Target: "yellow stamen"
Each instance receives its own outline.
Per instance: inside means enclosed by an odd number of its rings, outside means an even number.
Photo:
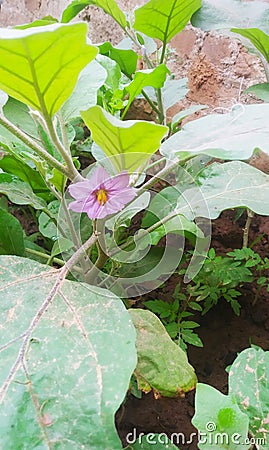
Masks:
[[[105,205],[105,204],[107,201],[107,192],[105,190],[101,189],[96,192],[96,196],[98,201],[101,206]]]

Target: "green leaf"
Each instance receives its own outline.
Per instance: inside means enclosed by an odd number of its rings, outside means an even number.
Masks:
[[[99,53],[112,59],[119,65],[121,72],[125,74],[129,79],[136,70],[138,57],[137,53],[130,49],[122,49],[113,47],[109,41],[99,45]]]
[[[33,118],[30,114],[29,109],[25,104],[11,97],[10,96],[8,101],[5,105],[3,109],[4,115],[8,119],[31,137],[35,139],[39,138],[38,129],[37,131],[37,126]],[[13,143],[14,141],[14,137],[17,141],[13,134]]]
[[[78,81],[72,94],[64,104],[61,110],[64,118],[66,122],[67,121],[75,117],[80,116],[80,111],[88,109],[91,106],[96,105],[97,101],[97,92],[99,88],[103,85],[107,77],[107,72],[97,61],[93,61],[89,64],[80,72]]]
[[[240,207],[246,207],[258,214],[265,215],[269,215],[269,205],[267,200],[269,195],[269,176],[261,171],[243,162],[237,161],[233,161],[222,164],[215,163],[208,167],[204,173],[204,179],[200,179],[202,183],[200,187],[197,186],[184,191],[184,195],[179,198],[176,210],[179,214],[184,214],[190,221],[197,217],[205,217],[213,219],[217,218],[223,210]]]
[[[167,127],[144,121],[135,121],[131,120],[125,121],[121,121],[108,113],[98,106],[95,106],[80,114],[88,127],[91,131],[93,139],[101,148],[107,156],[111,158],[111,162],[116,166],[119,171],[126,170],[133,172],[155,152],[159,148],[161,140],[167,132]]]
[[[162,0],[150,0],[143,6],[135,10],[135,20],[134,27],[135,29],[144,33],[148,36],[159,39],[166,45],[170,40],[186,26],[192,15],[202,4],[201,0],[194,0],[190,2],[189,0],[166,0],[165,2]]]
[[[177,80],[168,78],[166,81],[162,90],[162,94],[164,109],[166,110],[173,106],[176,103],[185,97],[188,92],[187,84],[188,80],[187,78],[182,78]]]
[[[142,226],[146,228],[152,226],[158,221],[162,220],[165,222],[154,230],[150,231],[151,244],[155,245],[159,242],[161,238],[169,233],[172,233],[182,235],[187,232],[197,237],[203,238],[203,234],[199,227],[192,221],[187,220],[186,217],[178,215],[166,221],[165,220],[167,216],[175,210],[180,195],[183,192],[178,188],[170,186],[169,188],[164,188],[161,192],[156,194],[151,201],[147,212],[142,221]]]
[[[132,82],[127,86],[125,88],[129,95],[128,102],[126,106],[125,111],[127,111],[130,105],[133,101],[136,96],[139,95],[146,86],[151,86],[156,89],[162,87],[165,81],[166,75],[170,72],[165,65],[163,63],[154,69],[149,69],[141,71],[137,71]]]
[[[191,21],[194,26],[206,30],[218,30],[229,29],[233,27],[242,28],[247,28],[251,23],[252,27],[263,29],[265,32],[269,31],[269,7],[267,3],[260,1],[255,1],[255,8],[252,2],[244,2],[240,0],[214,0],[203,0],[201,9],[193,15]]]
[[[231,31],[240,35],[248,39],[254,46],[265,58],[268,63],[269,61],[269,36],[266,34],[261,30],[257,28],[244,28],[246,29],[238,28],[232,28]]]
[[[149,311],[140,309],[128,309],[137,332],[136,346],[138,355],[138,363],[135,372],[139,385],[144,386],[146,391],[153,389],[163,396],[170,397],[174,397],[190,390],[194,388],[197,380],[194,370],[188,362],[186,354],[171,340],[162,323],[154,314]]]
[[[49,15],[50,16],[46,16],[41,19],[36,20],[30,23],[25,24],[21,25],[18,25],[13,28],[17,29],[26,29],[36,27],[51,25],[51,24],[58,23],[58,20],[55,18]]]
[[[27,183],[34,192],[43,197],[47,199],[50,195],[50,192],[47,187],[38,171],[29,166],[23,158],[16,157],[13,155],[5,155],[0,161],[0,167],[4,172],[15,175],[17,177],[21,180]],[[1,175],[0,178],[1,181]]]
[[[175,79],[167,78],[162,89],[162,97],[164,109],[166,110],[185,97],[188,91],[187,84],[188,79],[184,78],[176,80]],[[146,87],[145,91],[152,101],[157,102],[156,92],[150,87]]]
[[[178,450],[178,447],[174,445],[164,433],[158,434],[151,433],[138,438],[134,443],[134,441],[136,438],[136,430],[134,427],[133,433],[127,433],[127,440],[130,444],[123,450]]]
[[[268,124],[269,104],[252,105],[242,106],[232,109],[231,113],[223,114],[213,114],[192,121],[183,126],[181,130],[162,143],[160,151],[166,157],[172,159],[176,156],[180,158],[185,158],[188,156],[202,154],[208,155],[214,158],[229,159],[248,159],[252,154],[255,148],[261,148],[264,152],[269,153],[269,128]]]
[[[181,337],[183,341],[191,345],[202,348],[203,347],[203,343],[199,336],[195,333],[194,334],[193,330],[192,330],[185,329],[181,330]]]
[[[25,258],[11,257],[0,257],[0,282],[1,298],[0,321],[2,331],[1,336],[0,382],[2,403],[0,413],[0,448],[7,450],[18,448],[18,443],[23,443],[25,448],[62,448],[78,450],[84,447],[93,450],[107,449],[120,450],[122,446],[114,425],[114,415],[124,399],[132,373],[136,365],[135,332],[129,316],[124,306],[116,296],[106,290],[80,283],[68,281],[59,282],[60,272]]]
[[[58,236],[58,229],[56,223],[58,216],[59,212],[60,204],[58,200],[54,200],[48,205],[47,210],[49,211],[50,215],[50,216],[44,212],[41,213],[38,218],[39,228],[39,229],[43,236],[47,237],[50,239],[56,240]]]
[[[0,255],[7,255],[9,254],[21,256],[24,254],[24,247],[23,230],[19,221],[13,216],[6,211],[0,208]]]
[[[249,420],[246,414],[242,413],[232,397],[224,395],[211,386],[202,383],[198,383],[196,388],[195,405],[195,414],[192,420],[192,424],[197,428],[201,434],[198,446],[201,450],[221,449],[230,450],[245,450],[249,449],[249,445],[243,442],[247,442]]]
[[[8,197],[10,201],[16,204],[21,205],[30,205],[36,209],[44,209],[46,206],[46,202],[41,198],[36,196],[29,185],[29,184],[16,178],[16,177],[10,174],[4,173],[0,173],[0,192]]]
[[[105,86],[112,90],[113,91],[117,90],[119,88],[121,76],[122,76],[120,68],[117,62],[104,55],[98,55],[96,59],[99,64],[106,70],[107,74],[107,76],[105,82]]]
[[[209,108],[205,105],[193,105],[188,108],[184,110],[181,111],[174,116],[173,115],[172,122],[171,122],[173,126],[175,126],[179,124],[185,118],[193,114],[198,111]]]
[[[63,23],[67,23],[69,22],[75,17],[85,8],[90,4],[90,2],[86,0],[73,0],[71,4],[70,3],[64,11],[63,10],[61,21]]]
[[[259,348],[248,348],[240,353],[235,360],[232,365],[229,372],[229,394],[233,396],[236,400],[238,405],[242,411],[248,415],[250,424],[249,427],[251,433],[257,443],[259,450],[267,450],[269,445],[269,418],[268,414],[269,396],[268,388],[269,376],[269,351],[265,352]],[[258,439],[260,442],[258,446]]]
[[[256,95],[257,97],[265,102],[269,103],[269,83],[262,83],[254,85],[253,85],[244,91],[244,93],[252,93]]]
[[[23,30],[5,29],[0,30],[0,86],[7,94],[41,112],[44,117],[53,116],[72,93],[77,81],[78,76],[83,67],[97,55],[97,48],[86,44],[87,25],[83,22],[70,25],[57,24]]]
[[[109,14],[122,28],[125,28],[127,24],[124,14],[118,6],[115,0],[74,0],[63,12],[61,21],[65,23],[71,20],[84,8],[89,5],[93,5],[99,7],[103,9],[105,13]]]

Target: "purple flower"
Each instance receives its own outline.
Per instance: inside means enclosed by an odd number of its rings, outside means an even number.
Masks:
[[[90,219],[100,219],[117,212],[123,209],[126,204],[133,200],[136,194],[135,189],[129,186],[129,176],[126,171],[112,177],[102,167],[98,167],[94,172],[90,179],[70,185],[68,189],[70,194],[75,200],[69,204],[69,208],[76,212],[86,212]]]

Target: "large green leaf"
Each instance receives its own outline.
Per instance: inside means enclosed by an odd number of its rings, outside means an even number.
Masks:
[[[97,101],[97,93],[98,89],[102,86],[105,81],[107,77],[107,72],[97,61],[93,61],[85,67],[80,73],[78,81],[72,94],[65,103],[62,108],[62,113],[65,120],[67,121],[71,119],[80,115],[80,111],[88,109],[91,106],[96,105]]]
[[[127,170],[131,172],[138,168],[144,162],[159,148],[161,140],[167,132],[167,127],[144,121],[135,121],[131,120],[125,121],[121,121],[98,106],[94,106],[88,110],[81,113],[81,115],[86,124],[91,131],[93,139],[100,147],[108,157],[110,157],[113,164],[120,170]]]
[[[68,22],[74,18],[82,9],[89,5],[93,5],[99,7],[103,9],[105,13],[109,14],[122,28],[126,28],[126,19],[124,14],[117,4],[115,0],[74,0],[64,11],[62,15],[62,22]]]
[[[269,393],[268,389],[269,377],[269,351],[265,352],[259,348],[248,348],[240,353],[232,365],[229,371],[229,394],[235,398],[241,410],[248,415],[250,423],[250,431],[256,442],[258,450],[267,450],[269,446]]]
[[[44,209],[46,206],[46,202],[41,198],[36,196],[32,190],[28,183],[20,180],[14,176],[10,174],[4,173],[0,173],[0,193],[5,194],[9,199],[11,201],[16,204],[21,205],[30,205],[36,209]]]
[[[160,151],[166,157],[172,159],[176,156],[183,158],[196,154],[204,154],[215,158],[228,159],[249,159],[255,148],[259,148],[269,154],[269,127],[268,122],[269,108],[269,104],[240,106],[240,108],[235,108],[231,113],[223,114],[212,114],[187,123],[181,130],[162,143]]]
[[[21,256],[24,254],[24,249],[23,230],[21,226],[19,221],[13,216],[6,211],[0,208],[0,255],[5,255],[9,254]]]
[[[241,28],[252,27],[259,28],[266,32],[269,32],[269,7],[267,3],[261,1],[249,2],[245,2],[241,0],[203,0],[201,9],[193,15],[191,21],[193,25],[204,30],[227,30],[233,27]]]
[[[248,39],[255,47],[265,58],[268,63],[269,59],[269,36],[266,34],[261,30],[257,28],[245,28],[247,29],[232,28],[231,31],[240,35]]]
[[[217,218],[223,210],[233,208],[242,207],[246,207],[258,214],[265,215],[269,215],[269,205],[268,201],[269,191],[269,176],[261,171],[245,163],[238,161],[233,161],[222,164],[215,163],[208,167],[199,181],[202,185],[185,190],[183,194],[178,201],[176,212],[183,214],[190,220],[196,217],[205,217],[213,219]]]
[[[164,45],[171,40],[173,36],[180,32],[186,25],[195,11],[200,8],[202,3],[201,0],[194,0],[190,2],[189,0],[150,0],[143,6],[135,10],[135,19],[134,28],[139,31],[140,31],[153,38],[160,39]]]
[[[269,83],[261,83],[259,84],[253,85],[244,91],[246,93],[254,93],[257,97],[265,102],[269,103]]]
[[[138,363],[135,372],[138,382],[139,388],[147,392],[153,389],[158,394],[168,397],[174,397],[190,390],[195,387],[197,379],[193,368],[188,362],[185,352],[176,344],[172,341],[163,325],[156,315],[147,310],[137,309],[130,309],[129,312],[136,329],[137,333],[136,345],[138,357]]]
[[[23,30],[5,29],[0,29],[0,88],[14,98],[43,113],[45,117],[54,115],[71,94],[76,84],[78,76],[82,68],[96,56],[98,49],[86,43],[87,26],[84,22],[70,25],[57,24]]]
[[[198,444],[199,449],[204,450],[249,450],[249,444],[245,444],[248,434],[248,425],[249,421],[247,415],[241,412],[234,399],[221,393],[211,386],[202,383],[198,383],[196,388],[195,405],[195,414],[192,420],[193,425],[200,431],[200,440]]]
[[[61,282],[56,286],[60,276],[59,271],[24,258],[4,256],[0,258],[0,287],[1,297],[0,318],[2,331],[1,335],[0,382],[2,403],[0,413],[0,448],[7,450],[13,450],[23,446],[28,449],[59,448],[63,449],[120,450],[122,447],[114,425],[114,415],[123,400],[129,385],[130,377],[136,365],[135,332],[126,309],[117,297],[105,290],[81,283],[66,281]]]

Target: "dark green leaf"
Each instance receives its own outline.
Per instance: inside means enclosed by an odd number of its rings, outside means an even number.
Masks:
[[[21,226],[19,221],[13,216],[6,211],[0,208],[0,255],[9,255],[7,254],[22,256],[24,253],[24,247],[23,230]]]
[[[138,56],[136,52],[131,49],[121,49],[113,47],[110,42],[105,42],[99,46],[99,50],[100,54],[107,56],[117,62],[121,70],[127,77],[131,77],[136,70]]]

